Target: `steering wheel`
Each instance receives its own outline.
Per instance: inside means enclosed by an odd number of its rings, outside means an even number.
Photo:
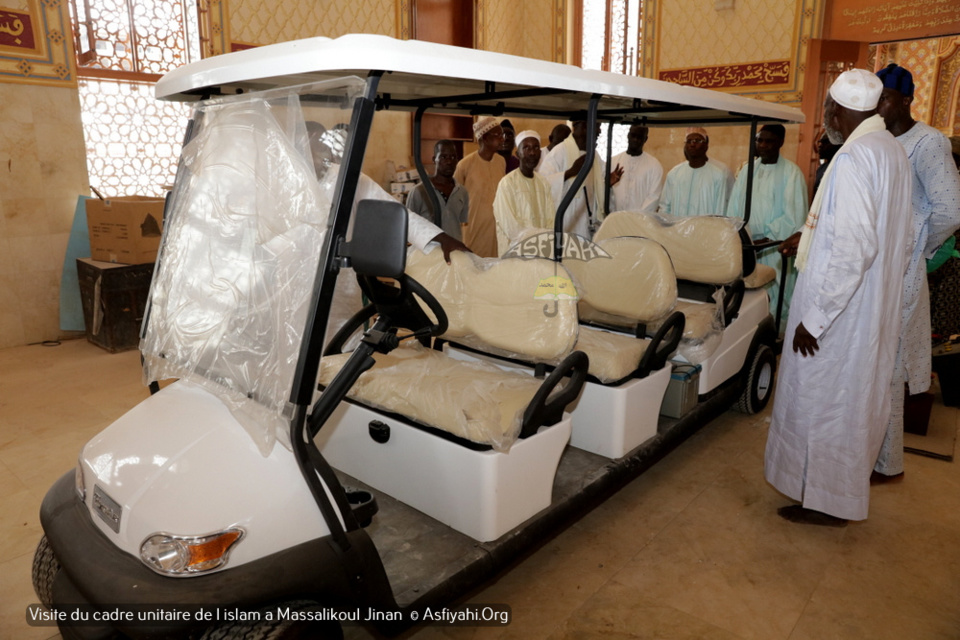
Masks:
[[[408,275],[404,275],[401,281],[401,287],[406,286],[411,294],[423,301],[436,319],[436,323],[430,323],[428,326],[421,329],[414,330],[414,335],[419,335],[423,332],[432,337],[436,337],[445,333],[449,327],[447,314],[434,295],[421,284]]]

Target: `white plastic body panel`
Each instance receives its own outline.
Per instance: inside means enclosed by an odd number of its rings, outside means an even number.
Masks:
[[[86,503],[92,519],[108,539],[128,553],[138,558],[141,543],[149,536],[159,532],[183,535],[203,535],[239,525],[246,535],[235,545],[225,568],[233,567],[330,533],[303,478],[293,453],[277,444],[266,458],[220,399],[198,386],[181,380],[146,399],[88,442],[81,455],[86,491]],[[114,532],[92,509],[95,484],[123,508],[118,534]]]
[[[698,392],[702,395],[708,393],[740,372],[745,362],[753,338],[760,324],[769,314],[769,304],[766,292],[762,289],[746,291],[737,318],[724,329],[721,343],[715,352],[701,364],[702,368],[700,375]]]
[[[550,505],[554,478],[561,454],[570,437],[571,421],[568,415],[560,422],[512,445],[509,452],[476,451],[386,416],[366,407],[342,402],[318,435],[316,441],[323,455],[332,466],[413,507],[458,531],[481,542],[494,540]],[[389,425],[390,436],[386,443],[379,443],[370,438],[368,425],[374,419]]]
[[[574,420],[571,442],[572,446],[609,458],[620,458],[656,435],[661,405],[671,376],[673,366],[669,364],[641,379],[630,380],[618,386],[608,386],[590,382],[586,383],[577,401],[569,407]]]
[[[577,400],[567,407],[573,419],[571,446],[610,458],[619,458],[656,435],[660,409],[670,379],[672,365],[668,365],[644,378],[629,381],[617,386],[608,386],[586,381]],[[507,362],[492,356],[487,356],[445,345],[445,352],[458,359],[488,362],[505,369],[523,372],[532,375],[534,369]]]

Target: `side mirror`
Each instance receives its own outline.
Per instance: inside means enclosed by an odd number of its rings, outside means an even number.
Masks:
[[[406,259],[408,214],[406,208],[398,202],[375,200],[363,200],[358,203],[349,250],[352,266],[356,274],[377,277],[398,278],[404,273]]]

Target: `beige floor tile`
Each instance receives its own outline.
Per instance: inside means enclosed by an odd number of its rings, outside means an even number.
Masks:
[[[26,612],[28,605],[37,603],[37,598],[33,591],[30,575],[33,555],[32,550],[31,553],[0,562],[0,594],[0,637],[21,640],[35,640],[60,638],[56,626],[32,626],[27,623]]]
[[[470,596],[471,603],[509,603],[514,614],[508,627],[423,626],[405,634],[401,638],[476,640],[511,638],[586,638],[741,639],[960,638],[960,465],[908,455],[904,482],[872,488],[870,518],[840,530],[790,524],[776,517],[776,508],[790,502],[763,481],[763,458],[770,408],[757,416],[724,413],[603,504]],[[54,629],[26,626],[25,607],[35,600],[29,576],[33,551],[40,534],[37,510],[51,482],[74,466],[80,445],[149,394],[141,384],[138,353],[110,354],[82,339],[51,347],[0,348],[0,487],[0,538],[7,544],[0,556],[0,638],[58,638]],[[366,628],[349,627],[344,631],[351,640],[378,638]]]
[[[560,630],[550,636],[550,640],[573,639],[616,638],[670,640],[735,640],[742,637],[712,625],[695,616],[670,607],[651,602],[641,590],[613,582],[606,585],[577,611],[570,616]]]

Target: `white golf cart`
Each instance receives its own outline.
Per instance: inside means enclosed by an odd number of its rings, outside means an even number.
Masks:
[[[53,485],[40,508],[44,536],[35,555],[33,582],[42,604],[65,615],[57,617],[64,638],[151,637],[256,638],[337,637],[341,622],[360,619],[389,634],[407,628],[425,609],[450,604],[626,484],[739,399],[756,411],[770,398],[775,333],[762,289],[729,296],[720,347],[704,361],[697,406],[678,419],[658,417],[678,328],[665,329],[638,377],[603,388],[625,407],[618,429],[637,421],[654,427],[638,441],[622,440],[612,454],[569,443],[573,433],[608,427],[580,395],[595,379],[578,344],[578,302],[558,294],[562,214],[558,215],[554,260],[502,261],[471,276],[473,315],[455,312],[453,299],[408,275],[440,252],[406,252],[415,234],[400,204],[359,199],[362,160],[377,109],[414,111],[416,139],[424,112],[586,120],[674,127],[692,124],[748,124],[802,121],[802,115],[790,108],[704,90],[479,51],[366,35],[290,42],[208,59],[167,74],[156,87],[160,99],[196,101],[165,223],[141,344],[146,382],[175,379],[83,446],[77,467]],[[433,342],[487,308],[475,303],[501,264],[520,288],[517,304],[498,307],[493,322],[510,322],[520,335],[502,349],[524,357],[516,342],[544,347],[526,360],[458,357]],[[325,345],[337,278],[357,278],[371,305]],[[399,368],[384,385],[400,406],[364,398],[373,373]],[[679,283],[679,295],[697,301],[737,287]],[[459,252],[446,274],[475,268],[474,258]],[[737,245],[744,275],[753,272],[752,247]],[[645,252],[663,252],[657,243],[623,234]],[[360,345],[347,350],[347,336],[361,326]],[[532,295],[547,285],[550,312]],[[326,141],[324,150],[310,147],[314,135]],[[587,161],[571,195],[591,168]],[[636,326],[630,340],[647,341]]]

